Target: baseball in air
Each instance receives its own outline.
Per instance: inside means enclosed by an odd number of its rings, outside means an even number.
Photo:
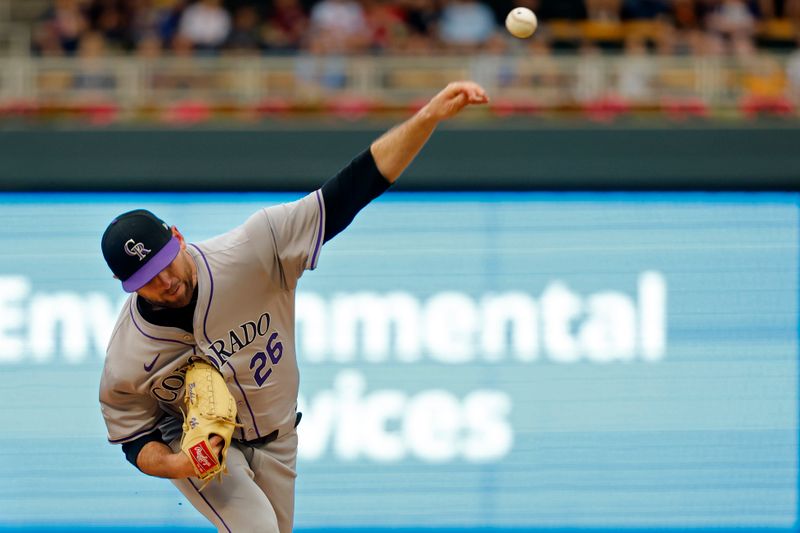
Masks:
[[[538,21],[534,12],[527,8],[522,7],[518,7],[510,11],[506,19],[505,24],[508,31],[514,36],[522,39],[530,37],[535,31],[538,25]]]

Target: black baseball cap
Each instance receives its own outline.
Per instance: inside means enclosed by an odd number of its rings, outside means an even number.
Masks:
[[[180,242],[172,233],[168,225],[148,210],[138,209],[121,214],[110,223],[103,235],[101,243],[102,252],[106,262],[116,277],[122,281],[123,289],[127,292],[135,292],[151,280],[174,260],[180,250]]]

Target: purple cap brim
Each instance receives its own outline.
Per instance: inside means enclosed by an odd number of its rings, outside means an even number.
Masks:
[[[124,291],[129,293],[137,291],[155,277],[173,261],[180,250],[180,243],[177,238],[173,236],[167,244],[153,256],[138,270],[130,277],[121,283]]]

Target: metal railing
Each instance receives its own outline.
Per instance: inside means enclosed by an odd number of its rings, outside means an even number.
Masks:
[[[761,55],[745,59],[710,57],[491,55],[436,57],[335,57],[327,56],[188,58],[141,59],[134,57],[73,58],[59,59],[20,57],[0,59],[0,109],[72,107],[86,105],[108,105],[119,117],[134,116],[190,102],[216,109],[259,109],[263,111],[313,111],[340,104],[343,109],[374,111],[413,107],[455,79],[473,79],[483,84],[493,97],[495,112],[549,112],[594,109],[644,111],[669,109],[674,106],[705,113],[739,110],[749,102],[770,102],[791,115],[800,99],[800,52],[789,56]]]

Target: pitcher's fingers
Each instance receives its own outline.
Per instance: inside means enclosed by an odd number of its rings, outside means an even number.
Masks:
[[[451,101],[458,107],[462,107],[469,102],[470,98],[467,92],[462,90],[453,95]]]
[[[459,82],[455,82],[450,84],[446,87],[446,92],[445,94],[447,98],[453,98],[464,92],[465,88],[463,84]]]
[[[217,454],[219,454],[224,446],[224,439],[218,435],[212,434],[210,437],[209,442],[213,450]]]
[[[468,88],[471,102],[480,103],[488,101],[488,96],[485,90],[479,85],[474,83],[469,83]]]

